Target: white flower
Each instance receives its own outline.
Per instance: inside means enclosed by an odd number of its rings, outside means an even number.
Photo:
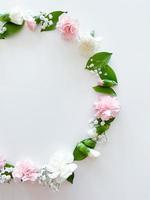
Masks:
[[[11,177],[8,173],[8,175],[0,173],[0,181],[1,185],[3,183],[9,183],[11,181]]]
[[[0,34],[2,34],[7,31],[7,29],[4,25],[6,24],[2,22],[0,22]]]
[[[14,23],[18,25],[22,25],[24,20],[23,16],[23,12],[18,8],[15,8],[11,10],[9,14],[9,18],[10,17],[12,23]]]
[[[93,157],[96,158],[100,156],[100,152],[97,151],[92,149],[89,149],[90,151],[88,155],[89,157]]]
[[[96,128],[94,126],[93,128],[89,129],[88,133],[89,137],[93,138],[97,137]]]
[[[90,56],[95,53],[98,49],[102,40],[102,38],[98,37],[94,37],[89,34],[90,35],[85,34],[87,35],[80,36],[79,41],[79,49],[81,53],[82,54],[86,56]]]
[[[53,16],[52,14],[49,14],[49,18],[50,20],[54,17]]]
[[[51,159],[47,167],[48,169],[51,173],[49,176],[51,179],[57,179],[57,183],[61,183],[65,181],[77,168],[77,165],[74,163],[73,162],[74,158],[73,160],[73,155],[71,153],[67,153],[59,152],[57,153],[55,153]]]

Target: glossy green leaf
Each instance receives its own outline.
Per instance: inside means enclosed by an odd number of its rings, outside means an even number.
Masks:
[[[112,87],[116,85],[118,84],[115,82],[116,81],[105,79],[103,79],[103,87]]]
[[[72,175],[67,178],[67,181],[71,183],[72,184],[73,184],[74,178],[74,172]]]
[[[7,168],[14,168],[14,165],[7,163],[6,163],[4,167]]]
[[[10,22],[10,19],[9,14],[0,14],[0,21],[5,22]]]
[[[49,26],[44,29],[40,30],[43,31],[49,31],[57,29],[56,28],[56,26],[60,16],[61,15],[66,12],[60,11],[55,11],[50,13],[45,17],[50,20],[49,17],[50,14],[53,16],[51,20],[53,23],[53,24]]]
[[[39,14],[38,16],[34,16],[34,21],[35,19],[36,24],[40,24],[41,21],[40,16]]]
[[[7,23],[3,26],[7,28],[7,31],[5,33],[1,34],[0,35],[0,39],[5,39],[5,38],[13,35],[17,33],[22,30],[24,24],[22,25],[17,25],[10,22]]]
[[[112,88],[99,86],[94,86],[93,88],[96,92],[110,95],[116,96],[116,94],[114,90]]]
[[[101,69],[99,75],[102,80],[107,80],[115,82],[113,83],[116,84],[117,84],[117,79],[116,75],[114,71],[109,65],[105,64],[104,63],[101,67]]]
[[[96,141],[92,140],[94,139],[89,138],[84,140],[81,142],[85,145],[90,148],[95,148],[96,144]]]
[[[101,52],[97,53],[91,57],[90,58],[87,63],[86,65],[86,69],[93,71],[99,69],[100,69],[103,64],[107,64],[109,61],[111,57],[112,53],[106,52]]]
[[[97,134],[100,135],[104,133],[105,131],[109,129],[110,125],[111,124],[106,124],[102,126],[100,125],[97,126],[96,129]]]
[[[78,144],[75,149],[73,153],[74,157],[74,160],[82,160],[86,158],[88,156],[89,150],[82,142]]]

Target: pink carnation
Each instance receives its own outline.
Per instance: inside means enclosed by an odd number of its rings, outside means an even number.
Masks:
[[[79,26],[77,21],[73,19],[66,15],[62,15],[61,17],[60,15],[59,21],[57,25],[58,30],[60,31],[64,38],[68,40],[72,40],[76,38],[78,34],[78,32]]]
[[[31,31],[35,31],[35,30],[37,26],[37,25],[34,19],[30,19],[32,20],[27,20],[26,22],[27,26]]]
[[[5,166],[6,162],[6,160],[3,155],[0,155],[0,169],[1,169]]]
[[[14,179],[19,180],[24,182],[27,181],[36,181],[36,180],[38,176],[38,170],[36,166],[30,161],[24,160],[26,161],[21,161],[17,163],[14,169],[13,174]]]
[[[106,96],[102,96],[100,99],[100,101],[96,102],[94,105],[96,113],[96,117],[99,118],[100,118],[104,121],[106,121],[112,118],[115,118],[120,110],[120,107],[119,102],[116,97]]]

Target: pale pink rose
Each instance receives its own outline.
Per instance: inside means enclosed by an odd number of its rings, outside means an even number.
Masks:
[[[28,181],[32,181],[32,182],[36,181],[36,180],[38,176],[38,168],[30,161],[27,160],[23,161],[19,161],[16,165],[13,172],[13,176],[15,180],[24,181],[22,182]]]
[[[59,19],[57,26],[57,28],[61,33],[64,38],[65,39],[69,40],[73,40],[77,37],[79,30],[79,26],[77,20],[75,20],[64,14],[65,15],[60,16]]]
[[[120,111],[120,107],[119,102],[116,97],[106,96],[102,96],[99,101],[94,104],[95,109],[96,113],[96,117],[102,119],[104,121],[106,121],[112,118],[115,118],[119,112]]]
[[[27,27],[32,31],[35,31],[37,26],[37,25],[34,19],[29,19],[31,20],[26,20]]]
[[[2,155],[0,155],[0,169],[1,169],[5,166],[6,162],[6,160],[4,156]]]

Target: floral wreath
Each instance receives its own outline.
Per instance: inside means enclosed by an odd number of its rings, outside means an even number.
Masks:
[[[58,191],[63,182],[68,181],[73,184],[74,176],[74,172],[77,168],[77,162],[88,157],[98,157],[101,153],[95,150],[94,150],[97,143],[102,141],[106,137],[105,133],[108,129],[120,110],[120,106],[116,96],[116,94],[112,87],[117,85],[117,78],[115,73],[108,63],[111,57],[112,53],[106,52],[99,52],[98,50],[101,42],[101,38],[95,36],[94,31],[89,34],[79,34],[79,25],[78,21],[71,18],[67,15],[67,12],[59,11],[55,11],[50,13],[42,12],[36,15],[34,15],[29,12],[23,13],[20,9],[16,8],[7,13],[1,14],[0,17],[0,39],[4,39],[17,33],[26,25],[31,31],[35,31],[36,29],[40,29],[40,31],[52,31],[57,29],[66,41],[76,41],[81,53],[89,58],[86,65],[85,69],[98,75],[99,81],[97,85],[93,87],[94,91],[100,94],[96,103],[94,103],[94,107],[95,113],[93,119],[89,123],[90,128],[88,132],[88,137],[77,143],[77,144],[72,153],[68,152],[59,152],[54,154],[50,160],[49,163],[41,167],[36,166],[31,160],[23,160],[19,161],[14,165],[8,162],[2,154],[0,157],[0,183],[9,183],[14,180],[16,182],[37,182],[45,186],[48,186],[54,190]]]

